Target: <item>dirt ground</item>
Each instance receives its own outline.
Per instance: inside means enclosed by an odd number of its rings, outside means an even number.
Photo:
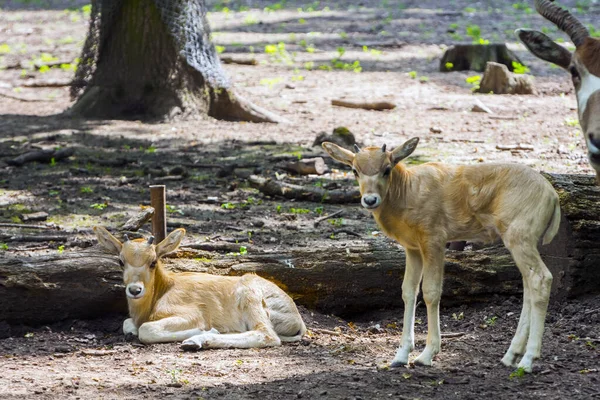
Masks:
[[[190,241],[219,239],[264,248],[324,245],[338,246],[378,235],[377,228],[366,212],[354,206],[299,202],[264,196],[246,184],[249,174],[276,175],[288,182],[332,188],[354,185],[349,171],[327,161],[332,171],[320,177],[282,176],[281,161],[323,154],[311,145],[317,133],[347,126],[362,144],[395,146],[416,135],[422,139],[413,162],[475,163],[497,161],[525,163],[540,171],[590,174],[568,74],[530,56],[511,34],[516,27],[546,28],[551,37],[565,37],[527,8],[529,2],[465,1],[396,1],[274,2],[258,1],[210,2],[213,38],[225,55],[256,58],[258,66],[230,65],[224,66],[239,90],[252,101],[289,119],[286,125],[235,123],[209,119],[147,124],[137,121],[72,120],[58,115],[71,104],[66,86],[30,88],[31,81],[68,81],[88,27],[84,1],[16,1],[0,0],[0,195],[0,222],[21,224],[27,214],[44,211],[49,214],[42,230],[0,227],[0,252],[23,255],[73,251],[95,244],[90,227],[99,223],[114,229],[149,202],[148,184],[166,183],[170,228],[185,226]],[[220,398],[477,399],[487,396],[502,399],[588,399],[600,397],[600,300],[597,296],[552,304],[547,320],[543,353],[532,375],[521,377],[499,364],[516,328],[521,299],[493,297],[489,303],[442,310],[442,332],[461,334],[446,340],[433,367],[387,369],[400,338],[402,310],[379,311],[342,319],[301,308],[310,333],[301,343],[272,349],[181,352],[177,344],[146,346],[126,341],[120,332],[123,315],[92,321],[67,321],[44,327],[18,327],[0,323],[0,398]],[[474,94],[465,79],[479,73],[469,72],[438,73],[440,57],[447,45],[472,42],[465,27],[479,25],[482,39],[507,43],[536,76],[537,95],[525,96]],[[17,168],[5,162],[28,150],[73,146],[75,156],[48,164],[29,163]],[[332,107],[332,98],[385,99],[397,103],[395,110],[381,112]],[[587,24],[598,20],[600,6],[588,1],[563,1]],[[418,306],[418,349],[424,348],[425,308]],[[344,215],[314,229],[312,220],[344,209]],[[339,54],[349,70],[325,70]],[[478,100],[490,108],[493,114],[470,111]],[[519,144],[523,150],[504,151],[497,147]],[[281,44],[278,51],[267,55],[264,46]]]

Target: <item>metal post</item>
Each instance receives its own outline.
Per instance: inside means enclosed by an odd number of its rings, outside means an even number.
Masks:
[[[152,220],[152,230],[155,238],[154,243],[157,244],[161,242],[166,236],[167,229],[166,212],[166,189],[165,185],[150,185],[151,205],[154,209],[154,214]]]

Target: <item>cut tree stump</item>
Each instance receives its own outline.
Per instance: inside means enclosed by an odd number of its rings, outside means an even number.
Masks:
[[[483,72],[488,62],[495,62],[505,65],[512,72],[514,68],[512,63],[515,62],[522,64],[519,58],[503,44],[470,44],[468,45],[458,45],[452,46],[446,50],[440,62],[440,71],[445,72],[471,70]]]
[[[477,91],[481,93],[506,94],[535,94],[534,80],[531,75],[521,74],[515,74],[509,71],[505,65],[493,62],[488,62],[482,79],[481,80],[479,89]]]
[[[305,175],[314,174],[321,175],[325,173],[328,169],[322,157],[316,157],[314,158],[309,158],[287,163],[283,167],[284,169],[295,173],[301,175]]]
[[[167,267],[182,271],[206,272],[224,275],[240,275],[247,272],[254,272],[275,282],[288,292],[299,304],[325,312],[344,316],[382,308],[402,307],[401,287],[405,261],[404,251],[388,239],[380,237],[349,242],[343,247],[327,241],[319,241],[308,247],[259,249],[249,248],[248,254],[237,256],[202,252],[183,246],[173,257],[166,260]],[[121,269],[115,256],[93,249],[87,251],[28,257],[21,257],[8,254],[0,258],[0,320],[10,323],[41,324],[71,318],[94,318],[116,311],[127,312]],[[592,176],[570,175],[545,175],[559,193],[563,214],[559,233],[551,244],[540,248],[544,260],[554,276],[551,301],[556,302],[567,297],[600,291],[600,190]],[[519,297],[522,292],[521,277],[508,251],[502,245],[478,250],[447,251],[443,292],[445,306],[476,301],[487,301],[494,295]],[[201,262],[194,259],[200,257],[211,261]]]

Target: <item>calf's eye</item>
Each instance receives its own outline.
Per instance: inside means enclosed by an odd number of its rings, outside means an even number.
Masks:
[[[359,174],[357,170],[355,169],[352,170],[355,177],[358,178],[359,176]]]
[[[124,263],[120,258],[118,261],[120,266],[123,267],[124,267]]]
[[[157,263],[156,259],[155,261],[154,261],[150,264],[150,268],[155,268]]]
[[[388,177],[390,175],[391,171],[391,167],[387,166],[383,173],[384,178],[385,177]]]

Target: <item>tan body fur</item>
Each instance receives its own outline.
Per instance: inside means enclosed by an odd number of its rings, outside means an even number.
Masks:
[[[101,244],[110,251],[118,253],[124,265],[124,280],[127,285],[126,291],[132,289],[134,293],[141,289],[140,298],[127,292],[130,317],[124,323],[124,333],[135,333],[143,343],[182,341],[185,349],[235,347],[240,348],[276,346],[283,342],[300,340],[306,329],[301,317],[292,299],[282,290],[271,282],[252,274],[236,277],[219,276],[202,273],[176,273],[166,270],[160,261],[161,256],[177,248],[183,236],[183,230],[176,230],[156,247],[143,240],[134,240],[121,243],[103,228],[97,226],[95,230]]]
[[[352,167],[360,188],[362,205],[371,211],[377,223],[388,236],[398,241],[406,250],[406,268],[402,288],[402,293],[405,306],[402,342],[391,366],[406,365],[414,345],[414,319],[416,300],[421,283],[428,316],[428,335],[425,349],[413,362],[430,366],[434,356],[440,351],[441,341],[439,321],[439,308],[442,289],[445,247],[448,241],[465,240],[491,242],[501,239],[510,251],[523,277],[524,287],[524,303],[516,334],[502,362],[507,365],[516,365],[517,359],[522,356],[518,365],[530,373],[534,359],[540,356],[544,322],[550,294],[552,276],[541,259],[537,247],[538,242],[549,243],[557,233],[560,221],[559,197],[550,184],[540,175],[528,167],[518,165],[494,164],[467,166],[454,166],[437,163],[429,163],[409,168],[398,162],[411,155],[419,140],[415,137],[390,153],[383,148],[369,147],[353,153],[331,143],[324,143],[323,147],[334,158]]]

